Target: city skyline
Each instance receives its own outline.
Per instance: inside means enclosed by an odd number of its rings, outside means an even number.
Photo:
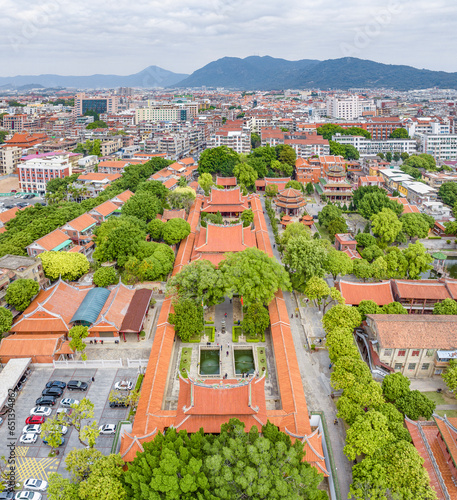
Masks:
[[[279,4],[269,1],[263,3],[261,11],[253,2],[236,0],[224,2],[218,0],[185,2],[177,0],[163,4],[156,2],[129,4],[121,2],[108,9],[99,1],[67,5],[60,0],[40,2],[31,6],[23,1],[1,0],[3,16],[0,20],[2,60],[1,76],[54,73],[65,75],[114,74],[134,74],[152,64],[174,72],[190,73],[210,62],[225,56],[240,57],[269,55],[290,60],[307,59],[326,60],[349,56],[389,64],[402,64],[420,68],[453,72],[457,70],[452,58],[456,39],[457,7],[444,0],[435,1],[432,6],[424,1],[389,2],[383,5],[355,0],[341,5],[325,0],[309,5],[293,0]]]

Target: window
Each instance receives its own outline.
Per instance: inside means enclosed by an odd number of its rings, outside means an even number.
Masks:
[[[412,352],[412,356],[419,356],[419,352],[420,352],[419,350],[415,350],[413,351]]]
[[[401,370],[402,366],[402,364],[400,363],[395,363],[395,370]]]
[[[416,366],[416,363],[409,363],[408,366],[408,370],[415,370]]]
[[[428,363],[423,363],[421,369],[424,370],[429,370],[430,364]]]
[[[385,349],[384,352],[384,356],[391,356],[392,354],[392,349]]]
[[[400,357],[404,357],[406,353],[406,350],[399,350],[398,352],[398,356]]]
[[[431,356],[433,356],[434,352],[434,350],[433,349],[429,349],[428,351],[427,349],[426,355],[430,357]]]

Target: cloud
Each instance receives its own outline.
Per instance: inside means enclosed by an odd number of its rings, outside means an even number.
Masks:
[[[2,12],[0,19],[0,50],[2,54],[0,72],[4,76],[45,73],[72,74],[112,73],[127,74],[137,72],[150,65],[157,65],[176,72],[191,72],[213,60],[226,56],[244,57],[255,54],[294,59],[326,59],[343,57],[347,55],[394,64],[404,64],[448,71],[457,71],[454,55],[457,27],[457,5],[446,0],[436,0],[432,3],[424,0],[388,0],[382,3],[372,0],[348,0],[342,3],[331,0],[304,1],[300,0],[262,0],[152,0],[120,1],[108,3],[104,0],[51,0],[31,2],[27,0],[1,0]]]

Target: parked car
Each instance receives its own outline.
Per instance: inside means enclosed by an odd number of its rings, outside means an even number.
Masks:
[[[62,446],[65,442],[65,438],[62,437],[59,445],[57,446]],[[43,441],[43,444],[48,445],[48,442],[45,438]]]
[[[50,381],[46,384],[46,388],[51,388],[55,387],[59,388],[63,390],[66,388],[66,383],[61,381],[53,380],[54,381]]]
[[[0,500],[14,500],[15,494],[14,492],[10,491],[2,491],[4,492],[0,492]]]
[[[30,411],[30,415],[33,416],[42,416],[46,417],[50,416],[52,412],[51,408],[47,407],[45,407],[37,406]]]
[[[20,440],[19,440],[21,444],[32,444],[36,442],[38,437],[37,434],[33,434],[29,433],[27,434],[23,434],[20,438]]]
[[[73,405],[79,405],[79,400],[77,400],[70,398],[65,398],[61,400],[60,404],[61,406],[69,408],[70,407]]]
[[[133,387],[133,383],[132,381],[122,380],[124,381],[117,382],[115,385],[115,389],[118,390],[131,390]]]
[[[128,406],[127,402],[124,400],[119,400],[115,401],[109,402],[109,407],[112,408],[127,408]]]
[[[56,403],[56,398],[52,396],[43,396],[39,398],[38,398],[35,403],[38,406],[54,406]]]
[[[56,413],[57,415],[63,413],[66,415],[71,415],[71,414],[73,410],[72,408],[57,408]]]
[[[44,416],[40,416],[32,415],[27,418],[25,422],[27,424],[42,424],[44,423],[46,419]]]
[[[110,435],[115,434],[116,430],[116,425],[114,424],[106,424],[99,427],[100,434],[106,435]]]
[[[61,425],[60,427],[62,435],[66,435],[68,431],[68,427],[64,425]]]
[[[17,206],[21,208],[24,208],[30,205],[29,204],[28,202],[19,202],[21,203],[17,203]]]
[[[40,500],[43,498],[42,497],[41,493],[30,491],[20,491],[22,492],[17,492],[14,498],[17,500]]]
[[[29,434],[27,433],[34,434],[40,434],[41,432],[41,425],[37,424],[29,424],[24,427],[22,432],[24,433],[22,434]]]
[[[54,397],[56,398],[61,396],[63,392],[63,389],[56,387],[50,387],[52,388],[47,388],[42,391],[42,396],[49,396]]]
[[[85,382],[80,381],[76,380],[70,380],[67,385],[67,389],[72,390],[70,391],[77,390],[84,391],[88,389],[88,384]]]
[[[28,478],[24,483],[24,488],[28,490],[37,491],[46,491],[48,486],[48,482],[40,479]]]

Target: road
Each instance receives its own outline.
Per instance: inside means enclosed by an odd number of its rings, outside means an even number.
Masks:
[[[336,415],[336,408],[334,402],[330,397],[331,391],[330,381],[329,358],[326,350],[319,351],[312,353],[306,349],[306,338],[304,328],[299,319],[293,314],[297,306],[293,295],[288,292],[283,292],[288,311],[291,317],[290,323],[297,357],[309,411],[323,411],[328,425],[329,436],[328,437],[332,447],[342,498],[348,498],[349,486],[352,481],[352,464],[343,453],[345,442],[345,429],[341,419],[338,425],[332,425]],[[275,241],[268,215],[265,213],[270,240],[275,258],[281,263],[280,254],[274,245]],[[264,208],[264,200],[262,196],[261,201]],[[307,212],[311,213],[308,209],[309,205],[307,205]]]

